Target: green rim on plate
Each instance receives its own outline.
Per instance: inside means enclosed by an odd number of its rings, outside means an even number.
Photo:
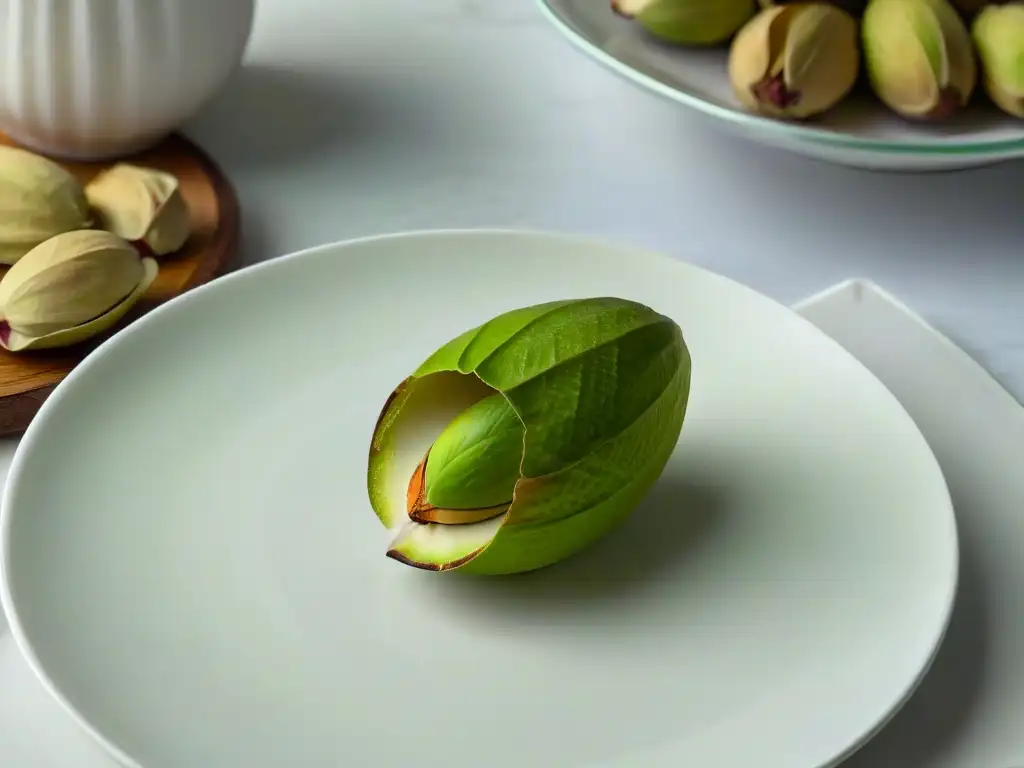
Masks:
[[[961,142],[954,144],[947,141],[922,139],[920,143],[906,143],[838,135],[822,129],[788,123],[719,106],[667,84],[618,59],[595,44],[582,34],[552,6],[550,0],[536,0],[538,6],[547,19],[559,29],[573,45],[613,72],[661,96],[694,109],[706,115],[778,136],[834,147],[881,153],[935,156],[985,156],[1024,151],[1024,138]]]

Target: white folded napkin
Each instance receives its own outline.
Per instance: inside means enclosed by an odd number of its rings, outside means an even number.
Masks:
[[[885,291],[867,281],[849,281],[800,303],[795,308],[861,360],[902,402],[929,442],[944,471],[956,508],[961,554],[960,588],[950,628],[934,665],[913,698],[880,735],[845,763],[842,768],[1005,768],[1024,765],[1024,547],[1024,408],[974,360]]]

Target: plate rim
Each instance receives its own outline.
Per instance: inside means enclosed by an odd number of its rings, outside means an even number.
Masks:
[[[1016,139],[994,139],[986,141],[958,141],[924,136],[904,143],[870,138],[860,138],[848,133],[839,134],[812,126],[786,122],[717,105],[698,96],[666,84],[612,55],[575,28],[555,7],[552,0],[534,0],[542,15],[579,51],[615,74],[654,94],[694,110],[706,116],[748,129],[754,129],[772,134],[778,138],[814,144],[835,149],[844,149],[890,156],[903,154],[918,157],[953,158],[991,158],[1019,154],[1024,156],[1024,137]]]
[[[122,768],[148,768],[97,727],[69,700],[42,663],[24,627],[10,582],[12,503],[27,461],[54,408],[83,375],[121,341],[182,306],[208,292],[220,290],[218,285],[247,280],[265,271],[273,271],[278,263],[289,263],[331,252],[373,243],[426,238],[443,239],[469,237],[522,238],[535,241],[558,241],[582,246],[619,249],[633,257],[655,263],[685,266],[720,280],[758,300],[767,301],[788,312],[814,334],[819,335],[881,387],[910,426],[928,456],[942,486],[943,514],[949,528],[952,561],[943,614],[916,676],[906,683],[901,696],[875,717],[871,726],[839,754],[820,765],[802,768],[835,768],[865,746],[900,712],[926,678],[944,642],[952,617],[960,582],[961,547],[955,508],[944,472],[924,434],[894,393],[863,363],[837,341],[787,305],[736,280],[692,262],[621,239],[543,229],[482,227],[478,228],[428,228],[367,235],[312,246],[249,265],[223,275],[167,301],[103,341],[56,387],[33,419],[14,452],[0,500],[0,608],[6,616],[12,640],[35,678],[72,720]]]

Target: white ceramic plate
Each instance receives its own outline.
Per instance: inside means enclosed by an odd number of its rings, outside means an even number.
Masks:
[[[446,765],[455,768],[663,768],[698,764],[718,768],[818,768],[832,765],[871,736],[913,691],[941,642],[955,592],[958,547],[951,502],[938,465],[915,425],[888,390],[843,349],[792,311],[723,278],[661,256],[569,237],[481,232],[407,235],[329,246],[248,269],[166,304],[101,347],[58,388],[37,416],[15,456],[2,506],[3,599],[18,644],[48,689],[122,763],[145,768]],[[661,480],[631,520],[591,550],[555,567],[520,577],[480,579],[418,571],[384,557],[387,540],[365,497],[367,443],[383,400],[397,382],[444,340],[502,310],[561,297],[608,294],[643,301],[681,322],[694,360],[691,399],[683,437]]]
[[[754,116],[742,110],[731,91],[726,70],[727,49],[690,49],[659,44],[634,24],[612,13],[609,0],[537,0],[544,14],[575,47],[622,77],[646,89],[677,102],[714,121],[716,125],[758,143],[839,164],[881,170],[927,171],[967,168],[1024,156],[1024,123],[990,108],[979,92],[972,107],[956,119],[939,125],[919,126],[900,119],[871,99],[851,99],[816,123],[799,124]]]

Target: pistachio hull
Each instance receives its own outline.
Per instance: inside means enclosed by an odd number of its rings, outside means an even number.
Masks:
[[[661,474],[676,445],[685,415],[690,385],[690,357],[678,324],[646,307],[620,299],[604,298],[536,305],[501,315],[445,344],[397,388],[383,408],[370,448],[368,479],[370,501],[380,521],[393,533],[387,555],[399,561],[426,570],[502,574],[534,570],[560,561],[600,539],[631,512]],[[471,405],[498,391],[510,402],[525,426],[521,471],[509,510],[497,517],[461,526],[410,521],[405,506],[407,483],[423,455],[449,422]]]
[[[742,25],[753,16],[756,8],[755,0],[612,0],[612,9],[623,16],[634,20],[653,36],[672,43],[699,46],[720,44],[731,38]]]

